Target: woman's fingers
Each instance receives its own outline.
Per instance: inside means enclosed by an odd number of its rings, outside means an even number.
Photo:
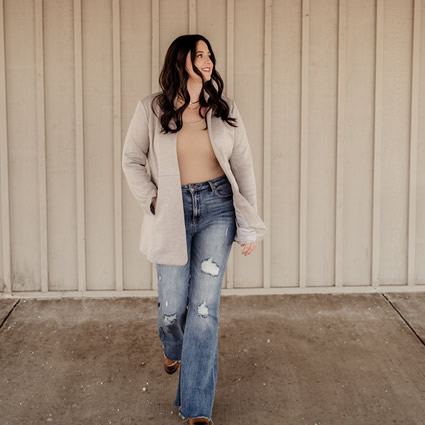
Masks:
[[[253,252],[257,245],[257,242],[253,242],[253,243],[244,244],[240,245],[243,247],[242,254],[246,256],[251,254]]]

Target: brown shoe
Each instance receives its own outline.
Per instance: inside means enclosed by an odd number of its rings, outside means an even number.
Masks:
[[[173,374],[177,371],[178,367],[179,369],[180,361],[176,361],[168,359],[164,353],[164,368],[167,374]]]
[[[189,418],[189,425],[209,425],[210,421],[206,418]]]

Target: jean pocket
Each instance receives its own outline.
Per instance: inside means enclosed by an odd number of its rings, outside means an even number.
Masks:
[[[233,196],[232,188],[230,183],[228,181],[224,181],[219,183],[215,185],[215,193],[218,197],[223,198],[229,198]]]

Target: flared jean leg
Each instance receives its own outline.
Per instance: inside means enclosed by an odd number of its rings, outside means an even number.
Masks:
[[[236,222],[231,185],[224,175],[216,179],[206,182],[186,185],[182,187],[188,256],[188,262],[185,266],[164,265],[158,264],[158,326],[160,339],[163,345],[165,355],[172,360],[181,360],[175,404],[180,407],[180,414],[184,417],[189,418],[202,417],[211,419],[216,387],[218,364],[218,329],[220,298],[222,282],[227,262],[236,231]]]
[[[223,277],[235,231],[233,220],[223,220],[212,224],[193,236],[192,249],[191,281],[189,289],[189,302],[183,344],[182,361],[176,398],[176,405],[180,405],[180,412],[185,417],[202,417],[211,418],[216,386],[218,363],[218,332],[220,297]]]

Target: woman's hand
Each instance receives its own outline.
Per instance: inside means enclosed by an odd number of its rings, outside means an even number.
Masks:
[[[252,253],[255,249],[257,245],[257,242],[254,242],[246,244],[241,244],[242,248],[242,254],[246,256]]]
[[[152,198],[151,202],[150,209],[152,213],[153,214],[155,215],[156,200],[157,198],[155,197],[153,198]]]

